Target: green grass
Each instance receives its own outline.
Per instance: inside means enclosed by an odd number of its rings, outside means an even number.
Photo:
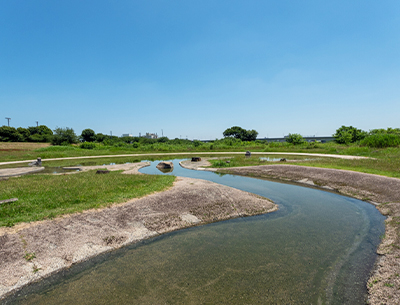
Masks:
[[[285,156],[282,151],[282,155],[270,155],[265,157],[284,158],[288,160],[294,160],[294,162],[272,162],[260,160],[260,155],[254,155],[249,158],[247,158],[241,155],[232,157],[229,164],[223,160],[222,162],[217,160],[211,161],[213,167],[220,168],[231,167],[250,166],[274,164],[287,164],[318,167],[349,170],[392,177],[400,178],[400,148],[375,149],[374,151],[370,150],[366,151],[366,147],[348,147],[347,153],[353,155],[366,155],[372,157],[369,159],[350,160],[325,157],[307,157],[288,155]]]
[[[172,185],[175,177],[171,176],[139,175],[125,175],[120,172],[111,172],[108,174],[98,175],[93,171],[67,175],[28,175],[6,180],[0,180],[0,200],[12,198],[19,198],[17,202],[0,205],[0,226],[11,226],[20,222],[29,222],[52,218],[60,215],[78,212],[88,209],[106,207],[116,203],[121,203],[133,198],[137,198],[157,191],[161,191]]]

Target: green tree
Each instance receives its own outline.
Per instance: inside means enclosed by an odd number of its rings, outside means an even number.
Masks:
[[[400,135],[400,128],[390,128],[390,127],[386,129],[380,128],[382,129],[374,129],[369,131],[369,135],[384,134],[395,134]]]
[[[23,143],[24,142],[25,142],[29,140],[30,133],[29,129],[21,127],[18,127],[17,130],[17,132],[21,135]]]
[[[225,138],[230,137],[236,138],[241,140],[244,141],[255,141],[258,134],[259,133],[255,130],[246,130],[238,126],[233,126],[233,127],[226,129],[223,133],[223,135]]]
[[[16,128],[7,126],[3,125],[5,126],[0,127],[0,141],[3,142],[22,142],[24,139],[22,135],[18,132]]]
[[[91,129],[84,129],[81,134],[81,137],[84,142],[92,142],[96,141],[96,136],[95,132]]]
[[[96,141],[100,143],[104,141],[107,137],[108,136],[101,133],[97,133],[96,136]]]
[[[67,128],[61,128],[57,127],[54,131],[52,142],[53,145],[67,145],[74,144],[78,142],[78,138],[73,129],[71,128],[65,127]]]
[[[51,129],[44,125],[41,125],[37,126],[27,127],[30,134],[28,140],[30,142],[51,142],[52,140],[53,132]]]
[[[340,144],[348,144],[353,143],[359,141],[363,139],[367,136],[367,132],[364,131],[360,129],[358,129],[352,126],[341,126],[340,128],[336,130],[336,133],[332,136],[334,137],[336,142]]]
[[[305,142],[304,138],[299,134],[290,134],[290,132],[287,138],[286,136],[286,142],[291,143],[295,145],[301,144]]]

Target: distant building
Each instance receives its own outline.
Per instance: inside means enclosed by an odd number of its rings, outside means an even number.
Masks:
[[[143,137],[150,139],[157,139],[158,137],[157,133],[145,133],[147,134]]]
[[[331,136],[303,136],[304,140],[308,142],[319,142],[323,143],[328,142],[335,140],[335,138]],[[288,136],[284,136],[283,138],[257,138],[257,140],[264,140],[268,142],[285,142]]]
[[[122,134],[122,137],[133,137],[133,135],[131,134]]]

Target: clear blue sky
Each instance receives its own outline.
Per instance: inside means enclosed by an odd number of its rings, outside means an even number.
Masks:
[[[0,2],[0,125],[7,124],[6,116],[11,118],[10,125],[16,127],[36,126],[36,120],[52,129],[58,127],[72,127],[78,135],[85,127],[106,134],[120,135],[124,133],[138,134],[147,132],[162,133],[170,138],[209,139],[221,138],[223,130],[235,125],[259,131],[259,137],[277,137],[291,133],[306,135],[331,135],[340,125],[352,125],[363,130],[400,126],[400,1],[337,0],[333,1],[271,1],[165,0],[137,1],[13,0]]]

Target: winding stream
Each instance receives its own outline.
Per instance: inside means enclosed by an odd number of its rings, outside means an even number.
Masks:
[[[174,160],[175,168],[171,174],[209,180],[257,194],[271,199],[279,205],[279,210],[275,213],[225,221],[178,231],[156,237],[95,258],[24,289],[18,297],[8,301],[14,304],[365,304],[366,292],[366,282],[376,259],[375,251],[380,241],[380,235],[384,234],[384,218],[372,205],[365,202],[316,189],[258,179],[183,169],[178,164],[179,160]],[[156,160],[150,167],[144,168],[140,172],[152,174],[163,174],[155,168]]]

